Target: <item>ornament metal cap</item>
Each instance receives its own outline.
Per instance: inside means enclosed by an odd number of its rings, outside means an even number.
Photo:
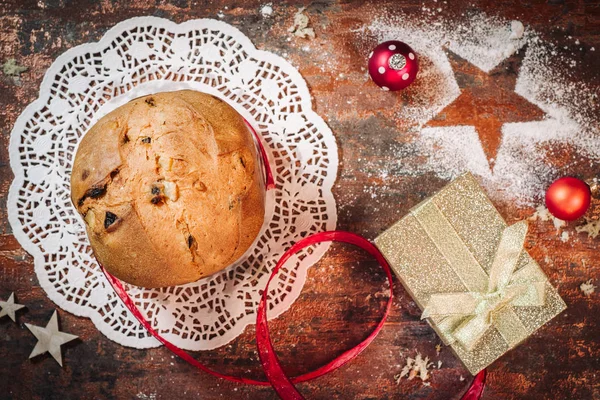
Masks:
[[[405,67],[407,62],[405,57],[401,54],[398,53],[391,56],[388,63],[390,68],[394,70],[400,70]]]
[[[600,198],[600,183],[599,178],[595,177],[584,181],[589,186],[591,195],[594,198]]]

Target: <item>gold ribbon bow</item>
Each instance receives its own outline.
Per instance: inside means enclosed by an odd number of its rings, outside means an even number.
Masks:
[[[412,212],[466,287],[466,292],[444,293],[432,294],[427,302],[421,318],[434,318],[440,334],[447,344],[458,342],[470,352],[490,328],[494,326],[511,348],[527,337],[529,332],[516,314],[513,307],[542,306],[545,302],[546,277],[534,261],[528,256],[529,262],[521,268],[516,270],[521,254],[528,227],[526,222],[522,221],[504,229],[490,270],[488,275],[458,235],[450,223],[433,202],[427,202]]]

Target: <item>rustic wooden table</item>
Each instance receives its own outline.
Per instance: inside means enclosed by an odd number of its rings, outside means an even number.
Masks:
[[[430,174],[411,177],[392,173],[386,177],[376,176],[360,166],[366,161],[385,163],[396,159],[394,151],[405,142],[404,128],[392,111],[411,99],[401,94],[383,100],[380,91],[365,78],[364,66],[368,50],[376,44],[375,38],[353,32],[378,15],[402,12],[417,19],[423,11],[423,1],[405,0],[374,2],[352,1],[317,1],[304,4],[318,37],[311,41],[295,38],[289,41],[287,31],[299,2],[276,4],[270,18],[260,16],[261,1],[238,1],[144,0],[128,1],[0,0],[0,51],[2,63],[11,58],[27,68],[18,78],[0,73],[0,129],[0,299],[14,291],[20,303],[27,304],[27,311],[18,314],[19,325],[6,318],[0,320],[0,398],[28,399],[113,398],[165,399],[277,398],[272,390],[227,383],[198,372],[185,363],[172,357],[166,349],[138,350],[123,347],[102,336],[89,320],[59,311],[63,329],[82,338],[64,347],[64,369],[47,356],[27,360],[36,340],[22,325],[26,321],[43,326],[55,308],[37,282],[32,259],[13,238],[6,214],[6,195],[13,176],[8,161],[9,133],[19,113],[36,98],[44,74],[52,62],[68,48],[99,39],[115,23],[134,16],[149,15],[165,17],[177,22],[203,17],[218,17],[240,28],[259,48],[286,55],[308,81],[316,111],[328,122],[338,140],[340,159],[339,176],[334,190],[339,206],[339,228],[374,238],[423,199],[448,183]],[[580,234],[575,241],[561,242],[551,222],[536,222],[530,228],[527,245],[570,308],[490,367],[484,399],[600,399],[600,299],[598,293],[585,297],[578,286],[588,279],[600,280],[599,241]],[[381,317],[385,303],[382,287],[385,278],[377,266],[358,251],[337,244],[319,264],[311,268],[304,291],[290,310],[271,324],[275,345],[288,373],[297,374],[315,368],[363,339]],[[448,348],[436,355],[437,335],[420,317],[420,311],[398,282],[391,316],[379,337],[357,360],[326,377],[299,386],[300,391],[312,399],[459,398],[472,378]],[[600,2],[596,0],[502,0],[453,0],[451,6],[444,6],[449,17],[459,19],[464,12],[480,11],[525,23],[559,45],[570,35],[585,47],[600,49]],[[240,337],[221,349],[195,354],[198,359],[220,371],[261,378],[252,326]],[[396,384],[394,378],[409,357],[419,352],[443,366],[433,372],[429,387],[417,379]],[[600,51],[577,52],[577,75],[597,89]],[[498,201],[498,208],[509,222],[532,215],[534,208],[515,208],[509,201]],[[573,172],[586,177],[597,176],[598,165],[592,163]],[[310,43],[309,57],[302,47]],[[329,58],[337,62],[322,67]]]

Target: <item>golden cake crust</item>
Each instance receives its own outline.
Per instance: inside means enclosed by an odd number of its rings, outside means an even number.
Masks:
[[[117,278],[135,285],[147,287],[162,287],[188,283],[221,270],[239,258],[253,242],[260,230],[264,220],[264,186],[253,138],[242,117],[229,105],[213,96],[194,91],[163,92],[138,98],[118,108],[98,121],[82,139],[75,158],[71,178],[71,199],[84,220],[91,244],[98,261]]]

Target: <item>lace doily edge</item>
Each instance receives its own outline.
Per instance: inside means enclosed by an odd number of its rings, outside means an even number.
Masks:
[[[136,26],[140,23],[163,24],[172,29],[183,31],[188,25],[203,24],[213,25],[215,28],[236,33],[236,39],[248,51],[255,53],[256,58],[268,59],[282,67],[297,85],[302,104],[306,114],[310,114],[311,120],[318,123],[321,128],[331,135],[335,148],[330,149],[331,164],[337,166],[331,175],[324,176],[323,189],[323,197],[335,204],[335,200],[331,191],[336,178],[339,159],[335,137],[326,123],[313,109],[312,98],[305,80],[302,76],[287,60],[273,53],[257,49],[247,36],[237,28],[224,22],[208,18],[190,20],[179,24],[164,18],[149,16],[126,19],[110,28],[99,41],[81,44],[66,51],[57,57],[45,73],[39,90],[38,97],[23,110],[17,119],[10,134],[9,149],[9,162],[15,176],[9,188],[7,203],[8,219],[12,229],[12,233],[19,243],[34,259],[34,269],[40,286],[58,307],[74,315],[90,319],[102,334],[118,344],[139,349],[160,347],[160,343],[152,337],[127,339],[125,344],[122,340],[123,336],[112,330],[103,329],[102,316],[90,308],[77,306],[64,300],[62,296],[45,288],[52,286],[40,269],[43,265],[43,255],[21,228],[16,210],[18,191],[25,179],[25,170],[20,162],[20,157],[14,157],[18,152],[20,134],[35,111],[48,101],[50,94],[50,88],[56,75],[65,63],[85,53],[100,49],[129,27]],[[331,243],[323,243],[303,262],[297,271],[298,279],[302,279],[303,285],[295,285],[290,293],[291,301],[282,305],[277,305],[270,311],[269,320],[275,319],[289,309],[298,297],[304,285],[308,269],[316,263],[329,249]],[[210,350],[224,346],[243,333],[247,326],[255,322],[248,316],[236,322],[243,325],[239,330],[230,330],[223,337],[224,341],[215,346],[209,346],[191,350],[195,351]],[[337,209],[333,209],[333,215],[328,216],[333,230],[337,224]]]

